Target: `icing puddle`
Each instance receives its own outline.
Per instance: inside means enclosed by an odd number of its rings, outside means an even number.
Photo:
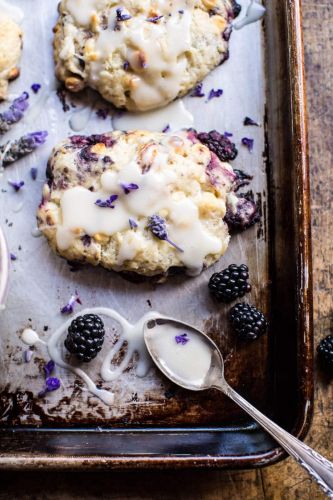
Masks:
[[[129,365],[134,353],[138,353],[138,359],[135,370],[137,376],[144,377],[148,372],[152,364],[151,359],[145,345],[143,334],[143,327],[146,321],[159,317],[164,317],[160,313],[152,311],[144,315],[139,321],[134,324],[129,323],[125,318],[113,309],[102,307],[85,309],[74,315],[60,326],[51,336],[47,342],[44,342],[35,331],[29,328],[25,329],[22,334],[21,339],[25,344],[31,346],[39,343],[46,345],[50,358],[60,367],[68,370],[82,379],[91,393],[101,399],[105,404],[110,405],[114,402],[114,394],[110,391],[98,388],[94,382],[83,369],[71,365],[64,360],[62,356],[64,335],[74,318],[87,314],[95,314],[108,317],[116,321],[121,326],[121,333],[116,343],[111,347],[102,361],[101,372],[101,377],[106,382],[110,382],[118,378],[126,369]],[[125,355],[121,362],[117,365],[112,365],[112,362],[125,344],[127,342],[127,350]]]
[[[10,4],[10,3],[3,0],[0,0],[0,11],[2,15],[5,15],[9,17],[16,22],[16,23],[21,24],[24,18],[24,14],[21,8],[18,7]]]
[[[142,113],[135,113],[125,112],[114,116],[112,120],[114,130],[128,131],[137,129],[141,130],[156,131],[176,131],[185,128],[189,128],[193,126],[194,120],[193,116],[186,108],[182,99],[178,99],[164,108]]]
[[[248,7],[245,17],[244,17],[240,20],[233,23],[232,24],[233,28],[237,30],[239,30],[250,24],[254,23],[260,20],[264,15],[266,11],[266,8],[260,4],[255,0],[251,0],[251,2],[249,6]]]

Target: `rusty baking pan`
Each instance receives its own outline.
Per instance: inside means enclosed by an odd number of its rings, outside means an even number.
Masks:
[[[0,316],[1,340],[0,381],[0,467],[5,468],[94,468],[195,467],[247,468],[269,465],[283,457],[283,451],[233,403],[214,391],[195,395],[178,389],[153,371],[148,381],[135,379],[130,372],[114,386],[115,393],[124,395],[113,408],[108,408],[85,391],[81,383],[71,374],[61,374],[63,388],[44,400],[37,397],[41,366],[45,360],[41,352],[36,352],[31,363],[22,363],[23,346],[19,336],[24,327],[31,325],[46,336],[62,322],[58,311],[73,290],[79,289],[85,307],[104,305],[119,308],[130,320],[150,310],[151,305],[162,313],[178,317],[205,330],[219,345],[226,360],[226,379],[244,396],[283,427],[303,439],[310,425],[313,405],[312,302],[309,193],[306,117],[300,1],[268,0],[265,21],[244,29],[245,45],[238,45],[236,32],[231,39],[230,60],[209,76],[206,85],[217,86],[220,78],[225,91],[221,109],[215,102],[202,109],[204,104],[193,99],[187,101],[195,116],[197,128],[226,130],[252,110],[262,121],[262,126],[245,132],[256,135],[256,148],[252,156],[242,147],[235,165],[249,169],[254,178],[252,187],[262,211],[262,223],[235,237],[223,261],[214,267],[218,270],[234,261],[244,261],[249,265],[253,286],[250,300],[267,314],[270,324],[268,335],[248,345],[236,341],[225,320],[227,309],[213,303],[207,292],[207,282],[213,270],[207,270],[194,280],[178,275],[157,286],[151,283],[132,283],[112,273],[90,268],[71,273],[66,262],[51,254],[44,239],[29,239],[28,217],[33,221],[40,195],[41,183],[34,183],[24,205],[27,217],[15,216],[9,209],[0,211],[0,223],[3,227],[10,251],[15,251],[23,239],[18,260],[11,266],[8,301]],[[52,124],[52,141],[37,156],[17,166],[26,170],[36,162],[46,166],[47,157],[54,143],[65,135],[67,116],[50,97],[43,112],[32,116],[43,125]],[[53,76],[50,29],[56,20],[56,2],[40,2],[40,21],[34,19],[35,35],[46,41],[46,48],[36,52],[36,65],[42,67],[45,74]],[[38,74],[30,67],[22,75],[26,82],[38,81]],[[34,51],[36,44],[26,38],[25,51]],[[227,100],[236,90],[242,98]],[[28,2],[19,1],[15,3],[27,9]],[[44,19],[49,19],[50,28],[45,29]],[[240,138],[245,131],[239,128],[236,135]],[[20,79],[12,85],[22,86]],[[53,116],[47,114],[54,105]],[[250,52],[252,39],[254,54]]]

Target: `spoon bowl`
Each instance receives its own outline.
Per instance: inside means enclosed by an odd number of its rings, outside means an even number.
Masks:
[[[154,362],[164,375],[178,385],[189,390],[199,391],[208,389],[214,387],[224,376],[224,364],[222,356],[216,344],[205,334],[191,325],[170,318],[156,318],[146,322],[144,326],[144,337],[146,346]],[[195,377],[196,368],[185,373],[183,369],[180,371],[166,362],[163,356],[165,346],[160,343],[158,337],[167,327],[170,332],[170,340],[174,348],[170,354],[177,355],[177,349],[181,349],[186,356],[187,348],[191,348],[190,344],[177,345],[175,337],[171,332],[182,332],[187,334],[190,342],[197,341],[196,345],[207,353],[207,362],[203,368],[203,376],[199,377]],[[190,355],[193,360],[193,352]]]
[[[329,497],[333,499],[333,464],[321,455],[280,427],[258,410],[228,385],[224,377],[224,365],[222,356],[216,344],[204,333],[192,326],[174,319],[162,317],[148,320],[144,325],[143,332],[146,346],[153,360],[162,373],[173,382],[186,389],[196,391],[214,388],[219,390],[228,396],[265,429],[300,465],[304,467],[307,471]]]

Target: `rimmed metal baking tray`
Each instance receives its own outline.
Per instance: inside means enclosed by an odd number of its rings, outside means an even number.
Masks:
[[[44,402],[35,398],[43,356],[36,353],[33,364],[23,365],[19,331],[29,323],[40,331],[54,328],[62,319],[54,313],[75,287],[80,289],[86,306],[103,304],[117,307],[131,319],[153,307],[203,327],[219,344],[226,358],[226,374],[232,385],[284,427],[300,438],[304,437],[310,425],[313,401],[311,264],[308,160],[300,1],[268,0],[262,35],[259,28],[249,27],[246,44],[230,43],[231,60],[205,81],[205,86],[216,85],[222,79],[226,99],[220,107],[216,102],[203,114],[201,102],[190,103],[196,119],[201,115],[203,129],[235,127],[233,117],[239,119],[246,110],[258,113],[265,109],[265,122],[260,129],[245,131],[256,137],[257,150],[251,157],[242,149],[235,166],[255,173],[254,190],[261,205],[263,224],[235,238],[226,256],[216,269],[233,261],[246,260],[249,264],[254,285],[251,299],[269,314],[270,331],[268,336],[248,346],[238,344],[228,329],[225,319],[227,309],[219,308],[209,298],[205,288],[212,269],[194,281],[178,276],[166,285],[132,284],[104,271],[88,270],[70,273],[66,264],[51,254],[41,239],[25,245],[25,240],[31,228],[24,232],[26,225],[9,210],[1,214],[11,252],[16,250],[20,240],[16,236],[23,230],[22,252],[13,267],[7,310],[0,321],[4,353],[0,362],[1,383],[0,404],[0,468],[63,468],[226,467],[233,468],[269,465],[283,457],[283,452],[269,437],[229,401],[214,392],[197,395],[179,391],[154,373],[149,380],[150,389],[141,381],[133,382],[130,372],[124,380],[124,403],[112,412],[104,409],[86,394],[79,383],[61,372],[65,391]],[[50,121],[54,138],[65,134],[65,119],[51,99],[47,102],[53,114],[31,112],[33,117],[43,125]],[[43,69],[48,79],[53,70],[49,49],[37,49],[26,34],[25,51],[35,54],[37,66],[40,58],[49,57]],[[19,175],[36,162],[45,165],[48,147],[16,167]],[[22,212],[33,218],[40,187],[34,186]],[[41,21],[36,28],[37,35],[51,42],[51,34]],[[32,67],[22,66],[24,82],[38,78]],[[243,89],[237,102],[230,97],[239,80]],[[45,19],[48,7],[40,3],[39,17]],[[35,280],[32,284],[28,270],[35,262]],[[252,92],[254,109],[248,105]],[[263,47],[257,42],[261,36],[264,41]],[[238,128],[238,139],[245,130]],[[254,54],[247,48],[252,42]],[[241,66],[235,60],[242,57]],[[99,130],[107,124],[99,123]]]

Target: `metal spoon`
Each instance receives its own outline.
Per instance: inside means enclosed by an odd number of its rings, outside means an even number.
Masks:
[[[221,353],[215,343],[205,334],[193,327],[179,321],[167,318],[157,318],[144,323],[144,339],[148,350],[157,367],[171,380],[178,385],[186,389],[198,391],[214,388],[219,390],[228,396],[244,410],[266,430],[285,450],[291,456],[307,471],[329,497],[333,499],[333,464],[311,448],[280,427],[253,406],[228,385],[224,377],[224,363]],[[186,331],[190,340],[194,336],[198,338],[207,352],[207,346],[211,352],[211,361],[210,366],[205,376],[200,382],[180,377],[175,369],[171,370],[162,354],[158,352],[156,340],[159,331],[164,326],[172,327],[182,332]]]

